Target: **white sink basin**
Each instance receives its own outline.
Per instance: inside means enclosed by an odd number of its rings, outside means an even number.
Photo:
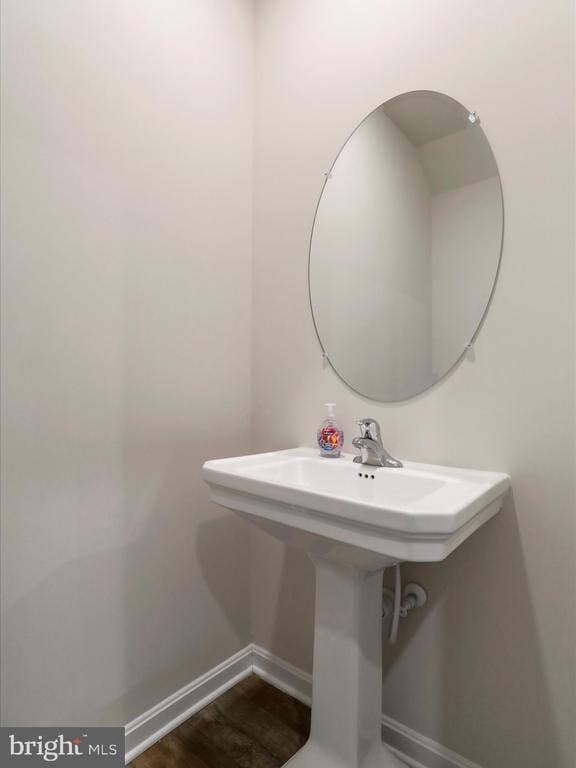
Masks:
[[[364,549],[393,561],[435,561],[443,559],[501,508],[504,496],[510,485],[510,478],[505,474],[406,462],[401,469],[379,468],[355,464],[349,454],[337,459],[322,458],[313,449],[300,448],[282,451],[206,462],[203,477],[209,483],[213,500],[224,506],[251,516],[255,522],[297,546],[308,546],[304,537],[305,533]],[[294,531],[281,531],[279,525]]]
[[[402,561],[440,561],[500,509],[511,481],[506,474],[407,463],[401,468],[377,468],[353,463],[351,455],[335,459],[321,458],[315,450],[303,448],[206,462],[203,472],[215,502],[238,512],[285,542],[307,549],[316,567],[316,594],[312,716],[310,740],[289,762],[290,768],[400,768],[404,766],[381,741],[382,683],[382,573],[385,567]]]

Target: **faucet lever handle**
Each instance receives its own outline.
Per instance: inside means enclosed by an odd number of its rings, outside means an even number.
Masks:
[[[371,418],[365,418],[357,421],[357,423],[360,428],[362,438],[369,438],[375,440],[380,440],[380,429],[379,425],[377,421]]]

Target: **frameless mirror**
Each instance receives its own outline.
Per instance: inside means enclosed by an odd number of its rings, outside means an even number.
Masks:
[[[339,153],[327,177],[316,213],[310,247],[309,282],[312,311],[321,346],[334,370],[352,389],[376,401],[396,401],[410,398],[432,386],[457,363],[477,334],[493,291],[499,267],[503,233],[503,201],[497,165],[477,115],[446,95],[425,90],[400,95],[382,104],[359,124]]]

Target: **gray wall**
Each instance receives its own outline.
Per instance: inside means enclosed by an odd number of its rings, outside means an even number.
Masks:
[[[244,525],[209,502],[199,471],[204,458],[248,451],[250,427],[250,287],[252,107],[252,6],[243,0],[116,0],[108,3],[71,0],[7,0],[2,3],[3,105],[3,360],[2,477],[3,717],[10,725],[125,723],[249,642],[248,538]]]
[[[258,5],[255,231],[253,345],[254,450],[313,444],[324,401],[336,401],[350,447],[354,418],[370,415],[380,419],[385,443],[392,453],[408,459],[506,471],[512,475],[514,492],[504,511],[444,563],[405,570],[429,588],[431,605],[402,625],[398,648],[385,650],[384,708],[387,714],[489,768],[573,768],[574,676],[574,469],[574,81],[572,2],[511,0],[507,2],[368,0],[266,0]],[[387,98],[412,89],[442,90],[480,114],[502,174],[506,209],[505,251],[498,289],[475,350],[475,360],[466,360],[434,390],[404,404],[389,406],[366,401],[347,390],[322,362],[308,307],[307,252],[312,218],[324,176],[343,140],[363,116]],[[311,666],[314,590],[312,569],[306,558],[256,531],[253,535],[253,630],[255,641],[302,667]]]
[[[314,588],[308,559],[245,527],[209,503],[198,471],[204,457],[238,453],[253,450],[313,444],[324,401],[335,399],[350,442],[354,418],[368,414],[380,419],[388,448],[408,459],[509,471],[515,491],[505,510],[444,563],[407,570],[430,590],[430,606],[404,623],[400,643],[385,659],[385,712],[489,768],[573,768],[574,604],[562,591],[574,585],[574,448],[573,17],[568,0],[440,1],[268,0],[257,4],[257,98],[253,286],[250,282],[253,40],[251,6],[240,0],[118,0],[113,3],[7,0],[3,4],[3,244],[2,686],[5,723],[124,723],[254,639],[298,666],[311,667]],[[403,405],[377,405],[350,393],[321,361],[308,306],[306,246],[323,175],[352,126],[384,99],[416,87],[444,91],[480,113],[500,166],[506,201],[506,243],[499,287],[472,360],[467,360],[435,389]],[[248,547],[252,553],[251,614]]]

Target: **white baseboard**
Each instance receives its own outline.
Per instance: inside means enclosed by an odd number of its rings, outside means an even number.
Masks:
[[[160,702],[125,726],[125,739],[126,765],[147,749],[194,714],[253,672],[253,650],[251,645],[244,649]]]
[[[310,675],[256,645],[250,645],[202,676],[165,699],[131,722],[126,727],[126,763],[130,762],[161,738],[250,674],[255,674],[274,686],[306,704],[311,703],[312,680]],[[480,766],[387,716],[383,715],[382,735],[385,743],[409,768],[480,768]]]
[[[261,678],[298,700],[310,706],[312,691],[312,676],[305,672],[256,645],[252,645],[253,663],[253,672]]]

